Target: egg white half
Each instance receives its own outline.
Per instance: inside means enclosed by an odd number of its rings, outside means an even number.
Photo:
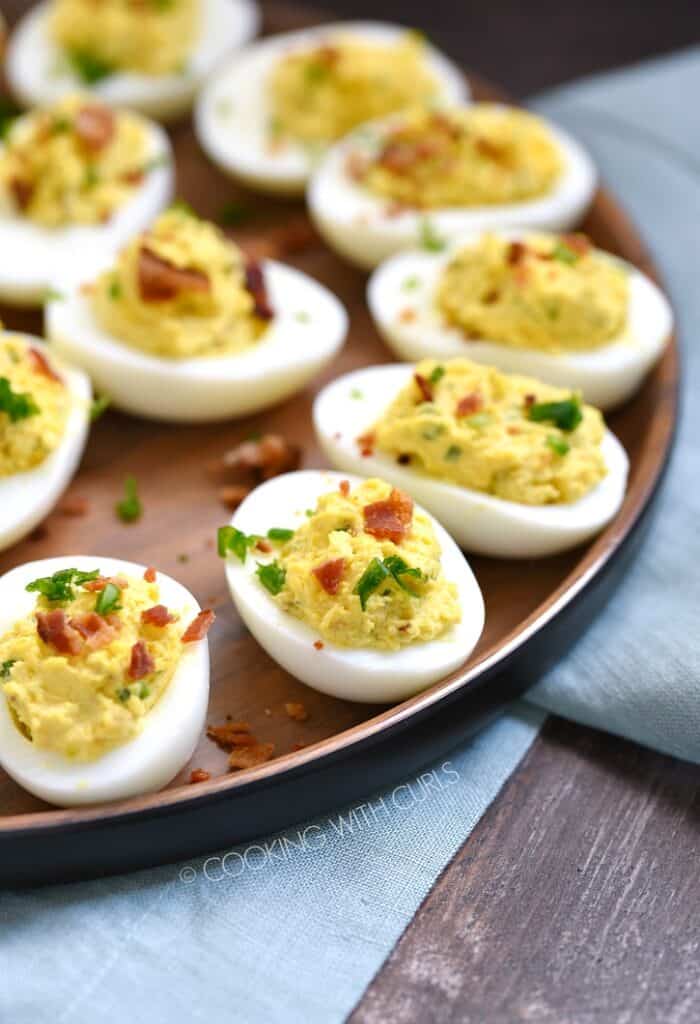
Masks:
[[[398,651],[386,651],[338,647],[323,640],[315,630],[278,607],[256,577],[256,561],[266,561],[275,556],[249,554],[244,565],[231,555],[226,561],[226,575],[235,606],[247,627],[270,656],[295,677],[313,688],[341,699],[370,703],[392,703],[406,698],[444,677],[464,664],[479,640],[484,624],[484,603],[478,584],[466,560],[444,529],[430,517],[442,551],[441,560],[445,578],[458,586],[463,619],[441,638],[422,644],[411,644]],[[354,487],[360,479],[326,471],[308,470],[277,477],[256,488],[233,515],[232,524],[246,533],[265,534],[270,527],[297,528],[305,521],[305,510],[314,507],[320,496],[338,487],[341,480],[348,479]],[[320,638],[324,646],[319,650],[313,646]]]
[[[470,232],[514,226],[533,229],[560,231],[575,227],[584,216],[594,196],[597,180],[596,170],[590,157],[577,141],[550,121],[546,121],[547,127],[560,152],[564,170],[552,192],[540,198],[506,205],[443,208],[421,211],[410,208],[398,213],[387,199],[374,195],[349,175],[346,165],[348,153],[356,151],[374,152],[397,118],[393,116],[369,124],[345,137],[328,150],[311,177],[307,194],[310,213],[319,231],[334,250],[354,264],[369,269],[398,252],[419,248],[426,221],[438,239],[449,242]]]
[[[45,801],[63,807],[121,799],[158,790],[168,783],[189,761],[204,727],[209,695],[209,658],[207,639],[185,645],[171,682],[159,700],[145,718],[142,731],[133,739],[90,762],[76,762],[56,752],[36,748],[16,727],[3,690],[0,685],[0,765],[19,785]],[[104,575],[143,575],[145,567],[121,560],[96,556],[64,556],[23,564],[0,577],[0,633],[5,633],[17,620],[32,612],[36,595],[25,592],[26,585],[35,579],[69,567],[90,571],[98,567]],[[182,612],[183,630],[199,610],[199,605],[187,589],[168,576],[158,573],[161,601],[174,611]]]
[[[439,519],[458,543],[470,552],[502,558],[533,558],[556,554],[589,540],[614,518],[624,499],[628,469],[628,459],[623,447],[611,431],[606,431],[601,445],[608,471],[607,476],[584,497],[573,503],[542,506],[520,504],[433,478],[411,467],[398,464],[392,457],[378,451],[366,458],[361,455],[356,439],[378,420],[397,392],[404,387],[415,371],[412,365],[372,366],[337,378],[318,395],[313,408],[314,425],[320,445],[332,465],[341,470],[368,476],[380,476],[409,493]]]
[[[202,0],[202,30],[182,74],[155,76],[132,72],[118,72],[88,88],[101,99],[114,106],[124,106],[162,120],[168,120],[184,114],[190,107],[201,84],[229,51],[248,42],[258,32],[260,16],[255,0]],[[68,93],[86,90],[86,84],[66,66],[65,58],[52,40],[49,29],[50,2],[43,2],[32,8],[16,26],[8,46],[6,69],[10,87],[19,101],[28,106],[47,104]]]
[[[629,275],[629,319],[625,331],[605,345],[586,351],[552,353],[510,346],[495,340],[470,340],[457,328],[446,322],[435,305],[435,294],[444,269],[454,253],[468,244],[477,244],[479,236],[469,236],[445,253],[411,252],[401,253],[381,264],[369,279],[367,294],[368,305],[376,326],[391,349],[401,360],[412,361],[427,358],[445,359],[459,356],[509,372],[533,376],[553,385],[581,391],[587,402],[605,410],[619,405],[637,391],[649,371],[662,355],[673,331],[673,316],[668,300],[652,280],[626,261],[620,261]],[[523,237],[520,232],[500,232],[509,239]],[[409,320],[401,316],[408,309],[411,315]]]
[[[0,196],[0,250],[7,255],[0,264],[0,301],[17,306],[41,305],[51,283],[69,267],[91,268],[100,258],[103,251],[120,247],[134,235],[145,228],[173,200],[174,170],[172,152],[168,137],[159,125],[143,120],[147,135],[147,150],[143,163],[158,162],[147,173],[132,195],[107,223],[48,228],[36,223],[12,209],[8,200]]]
[[[319,155],[317,151],[290,141],[274,151],[269,146],[268,126],[270,111],[267,96],[267,80],[276,62],[292,50],[303,49],[327,41],[337,34],[359,36],[371,43],[392,44],[407,31],[404,27],[376,22],[351,21],[320,26],[296,32],[276,35],[248,47],[232,57],[226,65],[205,87],[198,100],[195,112],[195,128],[202,147],[221,170],[245,182],[252,187],[275,193],[302,194]],[[439,83],[441,100],[446,103],[465,102],[470,92],[465,78],[456,66],[437,50],[426,44],[425,55],[427,64]]]
[[[32,531],[50,512],[71,480],[80,462],[88,434],[91,398],[91,389],[88,377],[80,370],[68,367],[50,353],[50,362],[63,379],[71,397],[71,408],[64,433],[58,445],[44,461],[32,470],[0,478],[0,551],[10,547]],[[38,350],[45,351],[44,342],[27,334],[18,337]]]
[[[348,314],[330,291],[302,272],[275,261],[262,262],[270,302],[276,314],[259,343],[240,354],[226,357],[171,360],[140,352],[106,333],[94,318],[89,300],[75,280],[58,280],[56,287],[63,298],[50,301],[45,308],[46,334],[55,350],[88,372],[97,389],[109,395],[115,407],[149,418],[179,422],[207,422],[246,415],[275,404],[297,392],[335,356],[345,340]],[[113,257],[106,258],[104,265],[110,266]],[[93,267],[88,280],[96,276]]]

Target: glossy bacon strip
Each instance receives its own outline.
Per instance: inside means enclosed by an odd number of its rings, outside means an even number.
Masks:
[[[148,567],[144,573],[144,580],[151,583],[156,581],[157,575],[157,570],[153,567]]]
[[[114,113],[105,106],[98,104],[89,104],[82,107],[75,117],[74,128],[76,135],[85,148],[94,153],[99,152],[112,141],[116,130],[116,121]]]
[[[161,628],[177,620],[177,616],[171,614],[165,605],[159,604],[145,610],[141,614],[141,622]]]
[[[52,647],[61,654],[70,655],[77,655],[82,651],[83,641],[79,632],[69,624],[64,611],[57,609],[47,612],[36,612],[37,632],[43,642]]]
[[[413,500],[403,492],[394,488],[387,499],[381,500],[365,506],[363,510],[365,532],[379,539],[387,539],[398,545],[410,531],[413,514]]]
[[[272,320],[274,313],[269,301],[264,274],[261,265],[256,261],[250,260],[247,264],[245,270],[245,284],[254,301],[254,311],[256,316],[264,320]]]
[[[335,595],[338,591],[345,569],[346,562],[344,558],[337,558],[339,559],[330,560],[312,569],[312,573],[318,581],[324,591],[330,595]]]
[[[138,268],[138,280],[140,297],[146,302],[154,302],[172,300],[184,292],[208,293],[211,288],[210,280],[204,273],[198,270],[178,267],[158,256],[146,246],[142,246],[139,253]]]
[[[28,350],[28,357],[33,371],[42,375],[55,382],[63,383],[62,378],[55,372],[47,358],[43,352],[31,346]]]
[[[155,662],[148,650],[144,641],[140,640],[132,646],[131,651],[130,663],[127,672],[128,677],[132,680],[136,681],[148,675],[154,671],[155,667]]]
[[[204,639],[207,635],[216,617],[214,611],[209,609],[205,609],[198,614],[189,625],[180,639],[184,643],[195,642]]]
[[[431,402],[433,398],[433,394],[431,386],[428,380],[422,375],[418,373],[414,373],[414,380],[421,394],[423,401],[427,402]]]

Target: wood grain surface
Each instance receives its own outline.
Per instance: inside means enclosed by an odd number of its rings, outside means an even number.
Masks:
[[[700,768],[659,755],[625,741],[551,718],[530,753],[435,885],[391,955],[350,1018],[350,1024],[483,1024],[691,1024],[700,1020],[698,828],[700,817]]]

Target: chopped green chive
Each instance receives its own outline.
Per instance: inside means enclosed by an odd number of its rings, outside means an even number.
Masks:
[[[85,169],[83,183],[83,187],[87,189],[93,188],[99,184],[100,178],[99,174],[96,168],[93,164],[88,164]]]
[[[443,378],[446,372],[445,367],[439,364],[434,367],[434,368],[430,374],[428,380],[430,384],[435,385]]]
[[[420,278],[415,275],[411,275],[403,280],[401,287],[402,291],[411,291],[416,289],[420,284]]]
[[[294,530],[282,528],[270,528],[267,533],[267,538],[276,542],[285,542],[291,539],[294,535]]]
[[[149,686],[144,683],[141,685],[138,696],[142,700],[147,699],[151,692]]]
[[[100,574],[99,568],[89,572],[81,571],[75,568],[69,568],[59,571],[48,577],[39,578],[29,583],[25,589],[29,592],[37,592],[50,602],[67,602],[73,600],[75,596],[73,588],[98,578]]]
[[[389,556],[383,561],[376,557],[372,559],[353,589],[353,593],[360,598],[361,608],[365,611],[369,598],[375,590],[388,580],[393,580],[400,588],[408,593],[414,594],[403,582],[402,577],[407,576],[421,581],[425,578],[420,569],[410,567],[400,556]],[[391,591],[382,591],[383,595],[389,595]]]
[[[120,702],[125,703],[129,700],[132,695],[130,689],[125,687],[117,691],[117,696]]]
[[[4,679],[8,679],[12,668],[16,662],[16,659],[10,659],[3,661],[0,665],[0,678]]]
[[[438,252],[444,250],[446,243],[445,239],[440,236],[432,222],[427,217],[423,217],[420,223],[419,234],[419,241],[422,248],[428,251]]]
[[[540,403],[536,403],[530,406],[527,413],[529,419],[536,422],[551,422],[561,430],[572,431],[580,424],[583,418],[579,399],[573,395],[572,398],[560,401]]]
[[[488,425],[492,421],[492,417],[487,413],[478,413],[468,417],[464,422],[471,427],[476,429],[480,429]]]
[[[12,423],[28,418],[39,413],[40,409],[30,394],[13,391],[9,379],[5,377],[0,377],[0,412],[5,413]]]
[[[90,411],[90,418],[91,422],[96,422],[104,413],[111,404],[111,399],[105,395],[101,395],[94,398],[91,404]]]
[[[86,50],[75,49],[68,52],[67,56],[71,67],[75,74],[86,84],[94,84],[111,75],[114,71],[114,67],[102,59]]]
[[[110,299],[116,301],[121,299],[123,292],[121,283],[117,277],[110,282],[108,292]]]
[[[546,439],[546,443],[558,456],[565,456],[570,450],[570,446],[568,442],[562,438],[552,434],[549,434]]]
[[[360,400],[364,398],[364,393],[360,389],[356,388],[352,388],[350,392],[350,398],[354,400]]]
[[[462,450],[459,446],[455,445],[450,445],[445,453],[444,458],[448,461],[455,461],[459,459],[462,454]]]
[[[435,423],[437,424],[432,424],[425,428],[422,433],[422,438],[429,441],[435,440],[445,432],[445,428],[443,424]]]
[[[100,615],[104,616],[120,609],[119,601],[121,596],[121,589],[112,582],[108,582],[103,589],[98,594],[95,606],[95,611]]]
[[[261,583],[272,595],[276,595],[280,593],[284,586],[286,577],[286,570],[275,561],[268,564],[258,562],[257,565],[256,573]]]
[[[141,501],[138,495],[136,479],[132,476],[128,476],[125,481],[124,488],[125,497],[115,505],[115,509],[117,516],[122,522],[129,523],[134,522],[140,519],[143,513],[143,509]]]
[[[415,596],[414,592],[404,584],[401,577],[409,577],[421,581],[425,579],[423,572],[418,568],[408,566],[401,556],[393,555],[385,558],[383,563],[396,583],[398,584],[400,588]]]
[[[579,255],[562,241],[558,241],[551,253],[552,258],[560,262],[571,265],[576,263],[579,259]]]
[[[217,550],[220,557],[225,558],[229,552],[234,553],[241,563],[245,563],[248,549],[254,545],[256,538],[246,534],[232,526],[228,525],[219,528],[217,532]]]

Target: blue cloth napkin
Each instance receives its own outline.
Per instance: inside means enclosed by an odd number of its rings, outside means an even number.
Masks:
[[[61,1024],[240,1020],[246,1024],[304,1023],[333,1024],[348,1013],[397,940],[442,868],[467,836],[536,736],[544,712],[522,704],[448,759],[401,786],[302,827],[306,829],[307,851],[300,851],[298,830],[192,862],[113,879],[0,896],[0,1021]],[[695,618],[700,580],[696,571],[699,449],[696,443],[700,416],[691,399],[687,405],[676,456],[654,526],[641,555],[602,616],[561,663],[530,694],[540,706],[688,758],[700,761]],[[664,273],[687,338],[700,328],[700,290],[696,289],[700,183],[697,97],[700,93],[700,50],[566,88],[537,101],[538,109],[559,119],[591,148],[604,174],[642,228]],[[687,392],[692,397],[700,369],[696,353],[685,349]]]

